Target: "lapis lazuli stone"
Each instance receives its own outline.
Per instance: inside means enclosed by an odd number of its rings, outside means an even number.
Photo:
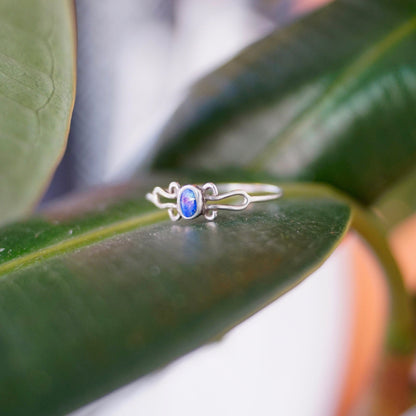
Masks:
[[[195,193],[192,189],[184,189],[181,194],[180,199],[180,207],[184,218],[190,218],[194,216],[197,211],[197,199]]]

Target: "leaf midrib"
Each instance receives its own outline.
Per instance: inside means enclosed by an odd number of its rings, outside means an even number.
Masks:
[[[33,251],[3,263],[0,266],[0,277],[15,269],[29,265],[41,259],[49,258],[54,256],[60,254],[102,241],[108,238],[136,229],[136,228],[152,224],[167,219],[167,214],[163,211],[157,211],[127,218],[121,221],[99,227],[96,229],[85,232],[78,235]]]
[[[371,48],[366,50],[341,73],[328,88],[326,92],[315,102],[296,118],[280,133],[250,162],[249,167],[254,170],[261,170],[267,162],[273,158],[280,148],[294,136],[298,130],[302,129],[311,119],[316,119],[318,114],[345,89],[346,86],[353,83],[367,70],[393,47],[402,40],[416,31],[416,14],[391,31]]]

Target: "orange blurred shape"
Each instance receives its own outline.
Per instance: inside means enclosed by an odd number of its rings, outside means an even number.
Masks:
[[[404,221],[395,228],[391,234],[390,239],[392,250],[403,274],[406,286],[411,293],[416,293],[416,215],[414,215]]]
[[[354,415],[362,412],[362,407],[367,404],[365,398],[368,394],[379,364],[383,347],[388,313],[388,294],[383,272],[375,257],[369,248],[356,234],[350,233],[344,243],[349,246],[353,263],[353,274],[352,278],[353,294],[351,340],[349,356],[347,363],[344,383],[336,415],[341,416]]]
[[[312,11],[312,10],[322,6],[331,2],[333,0],[294,0],[292,6],[291,5],[293,14],[303,14]]]
[[[352,338],[349,357],[344,384],[336,416],[348,416],[360,414],[367,414],[365,407],[371,406],[379,415],[389,414],[395,414],[395,407],[407,402],[409,389],[409,374],[413,360],[412,356],[385,356],[381,361],[381,356],[388,315],[388,297],[387,288],[382,270],[377,261],[365,243],[354,234],[350,234],[344,244],[348,244],[353,257],[354,267],[353,285],[354,289],[353,319]],[[403,274],[406,286],[411,293],[416,293],[416,214],[395,227],[390,236],[390,243],[395,257]],[[372,391],[377,376],[378,391]],[[371,397],[373,393],[384,397]]]

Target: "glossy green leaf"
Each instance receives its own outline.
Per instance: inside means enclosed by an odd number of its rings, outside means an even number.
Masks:
[[[3,227],[0,235],[0,415],[29,415],[61,414],[102,395],[214,339],[298,284],[325,260],[342,238],[352,220],[349,205],[328,196],[319,196],[305,186],[277,201],[259,204],[239,213],[221,212],[216,221],[211,223],[202,220],[170,222],[165,211],[157,210],[143,198],[143,188],[132,187],[118,188],[77,200],[65,201],[45,212],[43,216]]]
[[[0,223],[12,220],[28,212],[40,197],[61,157],[65,147],[74,97],[75,77],[75,33],[73,3],[69,0],[44,1],[36,0],[1,0],[0,5]]]
[[[416,2],[407,0],[336,0],[329,5],[279,30],[249,47],[232,60],[197,83],[166,127],[161,137],[154,165],[158,167],[171,167],[175,166],[210,169],[240,167],[252,172],[267,172],[286,180],[305,180],[329,183],[366,203],[370,203],[416,164]]]

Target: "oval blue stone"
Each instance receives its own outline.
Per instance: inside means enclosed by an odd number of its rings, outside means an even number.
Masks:
[[[191,218],[196,213],[197,209],[197,199],[195,193],[192,189],[186,189],[182,191],[180,198],[180,206],[182,213],[185,218]]]

